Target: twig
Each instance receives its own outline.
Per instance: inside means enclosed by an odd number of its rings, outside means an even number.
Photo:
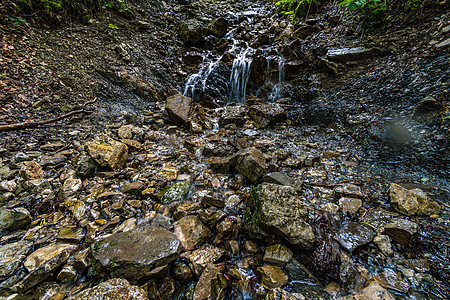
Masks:
[[[82,109],[78,110],[72,111],[59,117],[51,119],[40,121],[36,121],[17,123],[6,125],[4,125],[0,126],[0,132],[7,131],[17,130],[29,128],[32,128],[62,120],[78,114],[89,114],[93,112],[94,111],[84,110],[87,105],[92,103],[96,101],[96,98],[92,101],[86,102],[82,107]]]

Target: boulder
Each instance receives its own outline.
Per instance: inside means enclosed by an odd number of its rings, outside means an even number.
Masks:
[[[186,46],[194,46],[202,44],[204,40],[204,38],[205,30],[203,26],[198,20],[194,19],[189,19],[191,20],[187,20],[180,23],[178,32],[181,38],[181,39]]]
[[[280,244],[275,244],[277,245],[273,245],[266,248],[263,259],[265,263],[281,267],[285,267],[288,262],[293,258],[293,252],[285,246]]]
[[[219,38],[221,38],[227,33],[229,24],[228,20],[225,19],[221,17],[214,19],[208,24],[209,29],[213,35]]]
[[[311,248],[315,241],[315,237],[311,227],[308,223],[308,210],[306,205],[297,194],[295,189],[289,186],[282,186],[273,184],[263,183],[253,190],[245,202],[246,206],[245,217],[245,228],[252,233],[272,237],[283,237],[292,244],[301,246],[305,248]]]
[[[94,262],[97,267],[110,271],[113,277],[122,277],[127,279],[134,283],[146,281],[152,275],[152,271],[157,267],[163,266],[172,262],[177,258],[181,248],[181,243],[171,231],[158,227],[149,226],[142,228],[136,229],[125,232],[115,233],[97,241],[91,245],[91,250]]]
[[[228,286],[228,282],[224,276],[217,267],[209,263],[204,270],[201,275],[195,288],[193,298],[195,300],[201,300],[212,299],[219,300],[225,298],[225,290]]]
[[[429,199],[423,191],[419,189],[408,190],[397,184],[392,183],[388,191],[391,205],[395,210],[403,214],[408,216],[417,215],[425,215],[438,214],[440,210],[440,206],[435,202]]]
[[[404,246],[408,246],[413,238],[417,234],[419,227],[419,225],[415,223],[408,220],[402,219],[396,219],[391,223],[387,224],[384,228],[384,233],[390,237],[397,242]]]
[[[44,172],[41,166],[35,161],[27,161],[29,162],[25,162],[19,173],[21,177],[25,180],[42,179],[44,176]]]
[[[340,244],[344,248],[348,251],[352,251],[358,247],[367,244],[372,241],[375,235],[374,231],[361,224],[354,222],[348,222],[341,228],[337,234],[337,239]]]
[[[19,207],[19,208],[8,209],[4,209],[0,210],[0,230],[13,230],[26,227],[30,224],[32,219],[29,211],[24,208]]]
[[[186,258],[190,263],[192,267],[191,268],[196,276],[200,276],[208,263],[214,263],[220,259],[226,252],[225,250],[211,245],[206,244],[200,248],[191,252],[182,253],[181,257]]]
[[[242,105],[240,106],[227,106],[225,107],[223,112],[219,119],[219,126],[223,127],[229,124],[234,124],[239,127],[241,127],[245,124],[246,120],[246,117],[248,110],[247,106]]]
[[[13,275],[16,270],[22,263],[26,256],[31,250],[34,244],[25,240],[0,246],[0,281],[4,280],[10,276]]]
[[[242,175],[252,182],[256,182],[266,174],[266,164],[265,159],[262,153],[255,147],[251,147],[240,151],[231,158],[230,159],[230,164]]]
[[[175,235],[180,241],[182,245],[185,250],[192,250],[196,248],[205,242],[211,235],[211,231],[201,221],[196,215],[190,215],[185,217],[184,217],[174,223],[174,231]]]
[[[176,125],[182,126],[191,131],[193,122],[200,125],[204,124],[205,116],[204,110],[202,106],[192,101],[191,98],[185,97],[180,94],[176,94],[167,98],[165,108],[170,120]]]
[[[258,105],[254,105],[249,108],[249,116],[254,120],[255,124],[258,128],[264,128],[270,125],[273,125],[280,122],[286,120],[287,116],[286,111],[282,107],[277,104],[260,104]]]
[[[83,300],[87,299],[106,300],[119,300],[123,299],[132,300],[142,300],[149,299],[147,293],[143,288],[136,286],[131,285],[127,280],[119,278],[114,278],[107,281],[101,283],[94,287],[79,292],[73,296],[66,299],[69,300]]]
[[[114,170],[117,170],[123,168],[125,164],[128,157],[128,147],[123,143],[114,140],[105,135],[98,135],[93,139],[85,143],[85,149],[89,154],[100,166],[104,167],[108,167]]]
[[[273,289],[278,288],[288,283],[288,277],[279,267],[270,265],[265,265],[263,266],[258,268],[257,271],[261,273],[262,276],[261,285],[267,289]]]

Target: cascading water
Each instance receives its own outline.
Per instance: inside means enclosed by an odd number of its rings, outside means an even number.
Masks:
[[[279,82],[274,85],[270,94],[268,97],[268,102],[273,102],[277,100],[282,97],[281,90],[282,92],[282,86],[285,80],[285,73],[284,69],[285,63],[285,58],[281,55],[279,55],[278,62],[278,81]],[[270,76],[269,79],[270,81]]]
[[[234,60],[233,62],[231,74],[230,79],[230,92],[228,98],[228,104],[233,102],[245,104],[245,94],[250,73],[250,69],[253,58],[251,57],[252,49],[248,47],[246,49],[242,50]]]

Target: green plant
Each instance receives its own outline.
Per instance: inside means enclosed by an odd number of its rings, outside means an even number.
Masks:
[[[114,30],[118,30],[119,28],[116,26],[112,24],[107,25],[112,29]]]
[[[387,20],[386,11],[388,3],[388,0],[344,0],[337,5],[347,7],[349,11],[357,10],[361,13],[362,21],[362,25],[365,27],[376,27],[384,24]]]
[[[279,0],[274,4],[280,8],[279,14],[287,16],[294,20],[303,18],[308,16],[311,10],[317,10],[319,4],[319,0]]]

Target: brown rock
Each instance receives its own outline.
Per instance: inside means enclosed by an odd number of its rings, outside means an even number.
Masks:
[[[261,104],[257,105],[254,105],[249,108],[249,116],[255,121],[255,125],[259,128],[264,128],[270,125],[276,124],[276,123],[284,121],[287,117],[285,110],[280,106],[276,104]]]
[[[388,224],[384,228],[384,233],[402,245],[407,246],[411,241],[416,234],[419,228],[418,224],[407,220],[402,219],[398,219],[393,222]]]
[[[44,172],[41,166],[35,161],[27,161],[29,162],[25,162],[23,167],[21,168],[19,173],[22,178],[26,180],[41,179],[43,178],[44,174]]]
[[[176,236],[180,241],[182,245],[185,250],[192,250],[196,248],[205,242],[210,236],[211,232],[201,221],[198,216],[192,215],[184,217],[174,223],[174,232]]]
[[[226,251],[220,248],[216,247],[206,244],[200,248],[191,252],[183,253],[180,257],[186,258],[192,265],[192,269],[196,276],[200,276],[204,269],[208,263],[214,263],[222,257],[226,252]]]
[[[123,143],[114,140],[104,135],[100,135],[89,141],[85,145],[85,149],[89,154],[100,166],[105,167],[109,167],[114,170],[122,168],[125,164],[128,157],[128,147]]]
[[[423,191],[419,189],[408,190],[397,184],[392,183],[389,190],[389,196],[392,207],[397,211],[403,214],[408,216],[417,215],[425,215],[438,214],[440,210],[440,206],[435,202],[429,199]]]
[[[252,147],[246,149],[239,152],[231,158],[230,162],[238,172],[249,180],[253,182],[257,181],[265,175],[267,171],[266,168],[266,163],[265,159],[263,155],[256,147]]]
[[[202,106],[194,102],[190,98],[180,95],[182,94],[177,94],[167,98],[166,103],[165,109],[168,114],[170,119],[174,124],[179,125],[191,130],[192,126],[192,122],[199,124],[204,124],[205,114]]]
[[[262,274],[262,280],[261,284],[266,288],[268,289],[272,289],[280,287],[288,283],[288,276],[278,267],[269,265],[265,265],[261,267],[260,267],[256,270]]]

